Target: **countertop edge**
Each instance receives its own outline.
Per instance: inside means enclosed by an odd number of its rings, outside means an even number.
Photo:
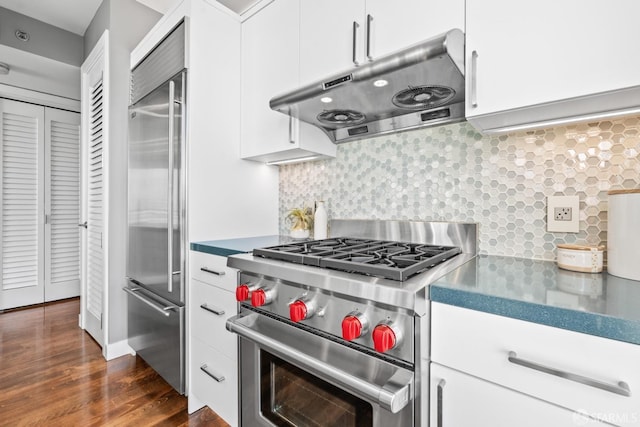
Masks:
[[[432,284],[429,290],[429,298],[432,302],[436,302],[487,313],[573,331],[629,343],[640,345],[640,321],[636,321],[618,318],[595,313],[585,312],[535,303],[515,300],[456,289],[447,288]]]
[[[245,251],[234,250],[232,249],[214,246],[197,243],[190,243],[190,249],[194,251],[220,256],[226,257],[237,254],[245,253]]]

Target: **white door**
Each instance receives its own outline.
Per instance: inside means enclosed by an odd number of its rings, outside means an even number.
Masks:
[[[101,79],[90,87],[87,116],[85,124],[83,143],[83,162],[82,166],[83,180],[82,217],[84,221],[84,236],[82,242],[82,272],[84,296],[82,303],[83,326],[101,345],[103,342],[103,327],[102,323],[105,265],[103,246],[103,227],[104,223],[103,212],[104,177],[103,172],[104,116],[103,81]]]
[[[50,301],[73,297],[80,295],[80,231],[78,226],[80,219],[80,115],[77,113],[49,108],[45,108],[45,144],[46,148],[45,195],[45,239],[47,249],[45,263],[45,288],[44,301]]]
[[[241,156],[244,158],[297,148],[297,144],[292,142],[290,118],[269,108],[269,100],[275,95],[295,88],[298,84],[298,1],[280,0],[271,4],[242,24],[242,84],[241,93],[242,99]]]
[[[106,333],[107,319],[102,318],[105,310],[107,275],[107,256],[103,239],[106,227],[105,209],[106,202],[104,157],[108,126],[108,86],[104,83],[108,81],[108,31],[105,31],[81,67],[82,128],[81,147],[81,179],[82,187],[80,223],[85,225],[81,229],[81,325],[102,347]]]
[[[44,107],[0,98],[0,228],[1,232],[0,257],[0,309],[29,305],[43,302],[44,288],[44,175]]]

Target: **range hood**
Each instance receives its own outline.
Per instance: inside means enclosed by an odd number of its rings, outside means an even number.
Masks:
[[[460,121],[464,119],[464,33],[457,28],[432,38],[366,64],[271,99],[270,108],[316,126],[323,130],[334,143],[339,143],[404,130]]]

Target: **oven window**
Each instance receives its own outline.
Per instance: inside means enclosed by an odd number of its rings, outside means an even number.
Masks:
[[[372,426],[372,407],[369,403],[338,388],[276,357],[265,351],[261,350],[261,411],[264,417],[277,426],[289,427],[324,426],[339,427],[356,426],[361,427]]]

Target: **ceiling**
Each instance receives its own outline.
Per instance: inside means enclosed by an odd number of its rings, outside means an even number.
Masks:
[[[241,16],[244,13],[254,5],[261,0],[217,0],[217,2],[223,5]],[[159,12],[164,14],[176,0],[136,0],[139,2]]]
[[[101,0],[0,0],[0,6],[77,34],[83,36],[86,30],[102,1]],[[222,4],[241,15],[260,0],[217,0]],[[176,0],[136,0],[141,3],[164,14]]]
[[[222,4],[228,8],[241,15],[249,9],[260,0],[218,0],[218,2]]]
[[[10,0],[0,0],[0,6],[19,13],[47,23],[74,33],[83,36],[86,30],[102,1],[102,0]]]

